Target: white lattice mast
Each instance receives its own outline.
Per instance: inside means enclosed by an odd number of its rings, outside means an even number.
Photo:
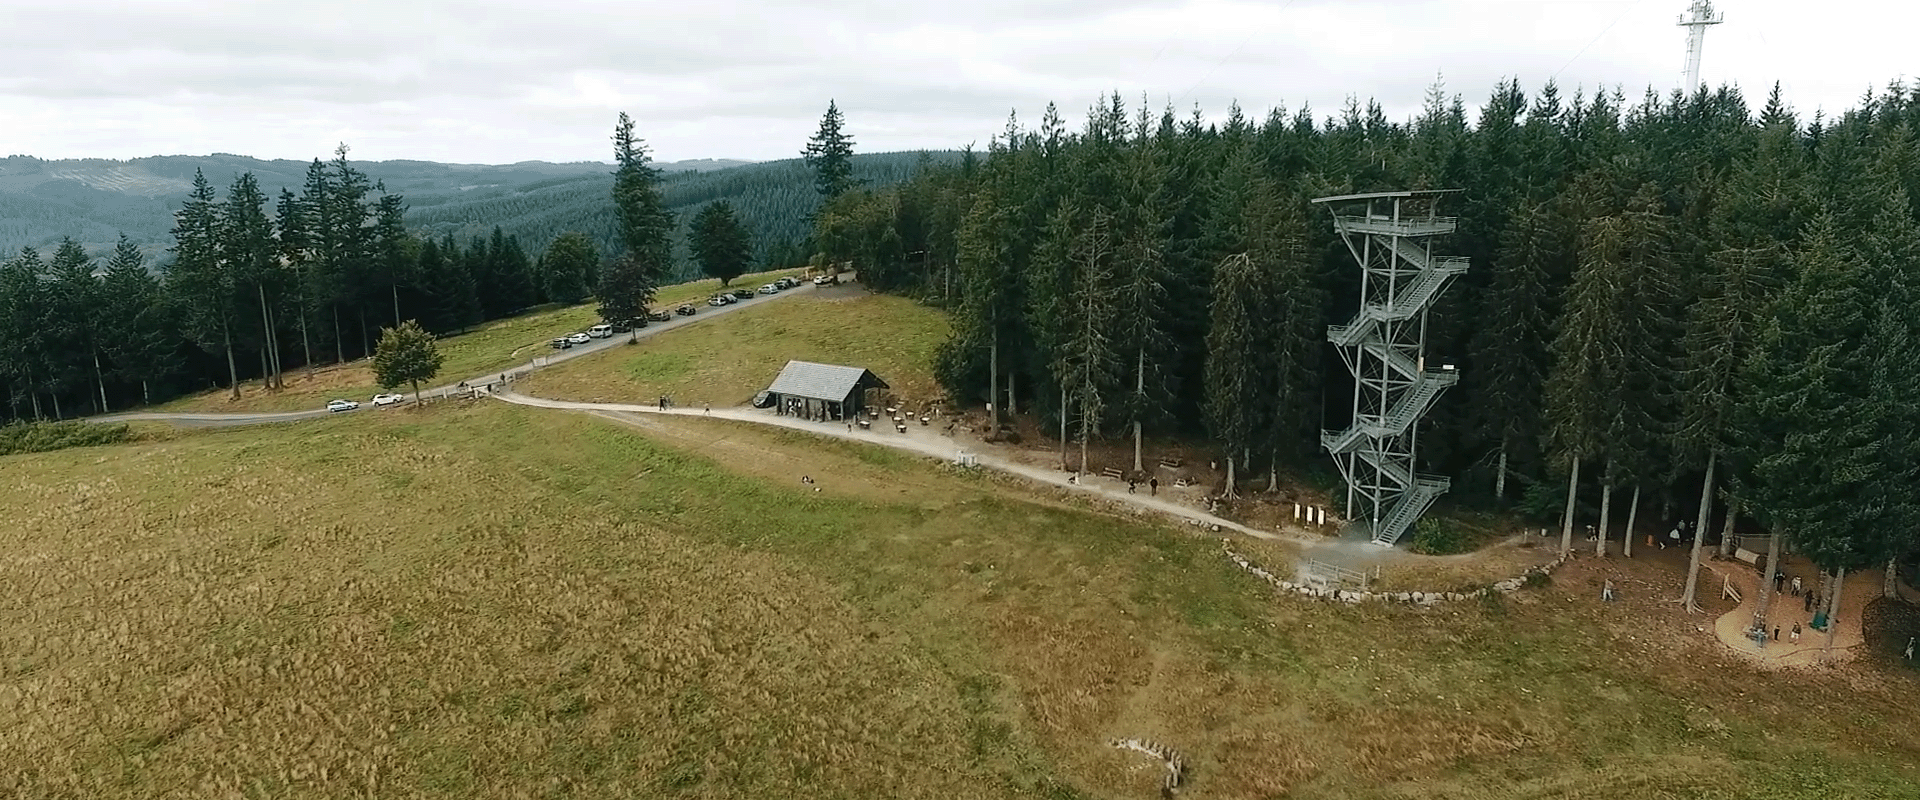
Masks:
[[[1687,51],[1683,78],[1685,82],[1682,88],[1689,96],[1701,87],[1699,75],[1705,31],[1708,26],[1720,24],[1724,21],[1724,16],[1713,9],[1711,0],[1694,0],[1690,8],[1691,18],[1683,16],[1679,20],[1678,25],[1689,29],[1687,41]]]

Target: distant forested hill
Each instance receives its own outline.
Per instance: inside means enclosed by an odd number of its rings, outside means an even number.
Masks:
[[[25,156],[0,158],[0,253],[11,254],[28,245],[49,249],[62,237],[71,236],[96,254],[104,255],[123,232],[158,260],[171,243],[172,215],[188,192],[195,169],[201,169],[214,186],[227,186],[242,172],[252,172],[271,199],[284,187],[299,191],[309,162],[216,154],[208,156],[161,156],[129,160],[89,159],[49,161]],[[408,227],[437,238],[449,232],[462,241],[488,234],[497,224],[535,254],[562,231],[575,230],[588,234],[610,255],[616,245],[609,194],[611,164],[527,162],[509,165],[470,165],[417,161],[352,162],[355,167],[406,198]],[[803,237],[809,230],[806,219],[818,203],[810,174],[798,159],[759,163],[722,159],[661,163],[667,204],[680,216],[682,230],[701,205],[719,198],[730,199],[753,234],[763,256]],[[855,156],[856,174],[878,186],[893,183],[910,175],[921,156],[917,153],[887,153]],[[960,157],[956,151],[930,154],[935,162],[950,162]],[[684,260],[684,234],[678,244]]]

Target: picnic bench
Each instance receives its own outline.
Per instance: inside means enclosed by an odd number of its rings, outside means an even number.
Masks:
[[[1123,479],[1125,476],[1121,469],[1109,467],[1102,469],[1102,474],[1107,477],[1115,479]]]

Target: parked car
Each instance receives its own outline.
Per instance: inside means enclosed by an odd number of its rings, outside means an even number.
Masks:
[[[592,338],[586,333],[580,332],[578,333],[570,334],[567,338],[572,345],[582,345],[590,343]]]
[[[551,340],[550,347],[557,349],[569,349],[574,345],[569,337],[560,337]]]
[[[756,394],[751,402],[753,407],[762,409],[769,408],[774,404],[774,399],[770,392],[763,390]]]
[[[788,277],[783,277],[776,280],[774,284],[778,289],[783,290],[795,287],[799,284],[795,279]]]
[[[328,402],[325,409],[330,412],[339,412],[357,409],[360,405],[356,402],[343,399],[335,399]]]
[[[606,324],[600,324],[591,327],[587,332],[590,337],[595,338],[608,338],[612,336],[613,332],[613,326]]]
[[[614,333],[626,333],[632,331],[635,326],[632,320],[621,320],[611,324],[611,331]]]
[[[735,302],[731,294],[719,294],[711,297],[707,301],[709,306],[720,307],[728,305]]]
[[[675,313],[685,316],[689,316],[694,315],[697,311],[696,307],[689,303],[679,305],[675,310]]]
[[[761,286],[758,294],[766,295],[770,295],[778,293],[783,288],[772,283]]]
[[[656,310],[649,313],[648,317],[651,321],[660,322],[668,321],[672,319],[672,313],[666,310]]]
[[[837,276],[831,275],[822,275],[813,279],[814,286],[823,286],[834,285],[838,283]]]
[[[371,401],[374,406],[384,406],[397,404],[404,400],[404,396],[399,394],[383,393],[374,396]]]
[[[755,290],[748,288],[738,288],[731,291],[736,300],[748,300],[753,299],[756,295]]]

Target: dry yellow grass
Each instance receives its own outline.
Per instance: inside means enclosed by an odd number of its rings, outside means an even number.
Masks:
[[[819,291],[751,307],[700,324],[661,333],[635,344],[573,359],[535,373],[517,384],[517,390],[542,397],[591,402],[647,403],[664,394],[673,396],[683,408],[707,402],[722,406],[744,403],[770,383],[789,359],[868,367],[889,384],[896,395],[917,400],[932,399],[940,394],[930,372],[935,350],[951,330],[943,313],[901,297],[871,294],[856,286]]]
[[[0,594],[0,730],[0,796],[13,797],[1149,797],[1157,777],[1140,757],[1105,746],[1111,736],[1153,737],[1187,754],[1194,798],[1905,797],[1920,776],[1906,703],[1913,684],[1852,686],[1844,677],[1757,673],[1708,649],[1644,650],[1633,644],[1649,623],[1548,588],[1521,602],[1436,608],[1338,607],[1281,600],[1220,557],[1217,539],[1024,501],[993,479],[867,447],[693,419],[651,429],[583,414],[458,403],[263,429],[185,432],[163,441],[0,459]],[[798,467],[823,480],[816,494],[785,475]]]

